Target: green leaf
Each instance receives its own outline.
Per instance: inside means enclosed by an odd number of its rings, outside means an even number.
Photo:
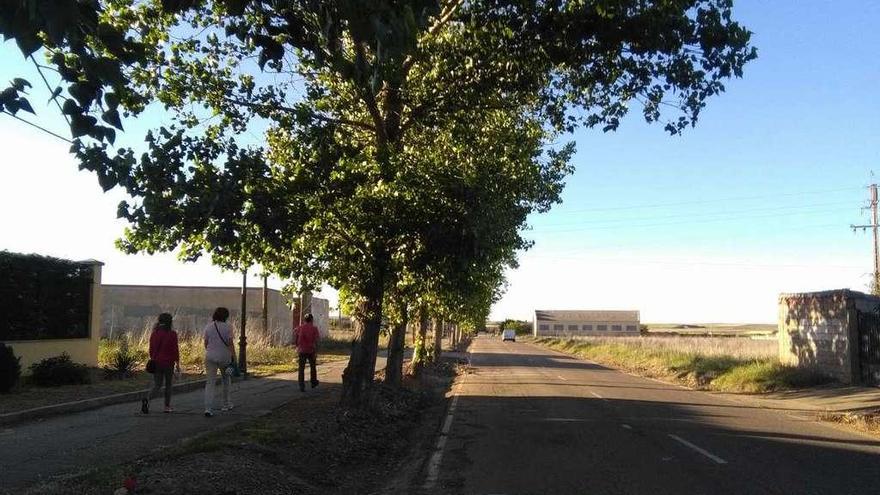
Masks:
[[[62,107],[62,113],[68,115],[75,115],[82,114],[82,110],[79,106],[75,101],[71,99],[66,99]]]
[[[18,102],[20,109],[30,113],[35,115],[35,113],[32,107],[28,101],[28,100],[24,98],[19,98]]]
[[[31,84],[27,80],[20,78],[14,78],[12,82],[13,87],[14,87],[19,91],[23,91],[26,89],[31,88]]]
[[[102,120],[120,130],[124,130],[123,129],[118,111],[114,108],[103,113],[101,117]]]
[[[62,91],[62,87],[59,86],[55,88],[47,101],[47,103],[48,103],[55,99],[60,95]]]
[[[92,134],[98,119],[88,115],[74,114],[71,117],[71,122],[70,126],[73,137],[75,138]]]

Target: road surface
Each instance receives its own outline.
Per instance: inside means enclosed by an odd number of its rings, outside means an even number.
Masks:
[[[423,493],[476,494],[676,494],[805,494],[880,494],[880,440],[811,421],[804,413],[763,409],[738,401],[637,377],[525,343],[503,343],[497,338],[480,336],[471,345],[471,372],[454,389],[453,407],[443,426],[448,432],[428,464]]]

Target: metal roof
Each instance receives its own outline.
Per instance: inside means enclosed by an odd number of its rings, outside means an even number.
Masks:
[[[640,318],[639,311],[596,310],[535,310],[535,320],[546,321],[583,321],[588,322],[592,321],[609,322],[626,322],[639,321]]]

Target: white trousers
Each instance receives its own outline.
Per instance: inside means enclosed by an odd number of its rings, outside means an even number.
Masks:
[[[230,404],[229,392],[231,381],[231,377],[227,371],[228,363],[221,363],[205,359],[205,363],[207,376],[204,399],[206,411],[212,411],[214,402],[216,379],[216,374],[219,368],[222,382],[223,404],[226,405]]]

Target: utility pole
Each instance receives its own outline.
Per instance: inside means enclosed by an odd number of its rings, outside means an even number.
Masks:
[[[262,327],[264,338],[268,335],[268,294],[267,279],[267,275],[263,274],[262,301]]]
[[[243,376],[247,377],[247,370],[246,349],[247,343],[246,334],[247,312],[247,270],[245,267],[242,271],[241,305],[241,314],[240,318],[241,324],[239,346],[239,367]]]
[[[864,231],[871,227],[873,235],[873,259],[874,265],[873,280],[871,289],[872,293],[877,294],[880,290],[880,246],[878,238],[878,210],[878,187],[876,183],[869,186],[870,196],[871,224],[867,225],[851,225],[853,231],[860,229]]]

